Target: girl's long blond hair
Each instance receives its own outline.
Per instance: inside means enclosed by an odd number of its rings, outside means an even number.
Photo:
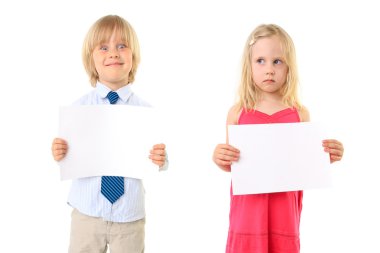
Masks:
[[[244,48],[242,60],[242,72],[238,95],[238,109],[244,108],[248,110],[254,109],[256,104],[260,98],[260,91],[253,82],[253,77],[251,61],[252,57],[252,47],[256,42],[262,38],[265,38],[273,36],[278,36],[282,44],[285,62],[288,67],[288,71],[285,85],[282,86],[281,92],[284,104],[297,109],[301,109],[302,107],[298,97],[298,90],[299,82],[297,69],[295,48],[292,40],[285,30],[278,26],[273,24],[262,24],[252,31],[247,40]]]
[[[90,79],[91,86],[95,86],[99,78],[93,59],[93,52],[96,46],[109,40],[112,35],[114,31],[120,35],[122,39],[132,51],[132,67],[128,79],[128,84],[134,81],[137,68],[140,62],[140,49],[139,44],[136,33],[131,25],[124,19],[119,16],[115,15],[108,15],[101,18],[95,22],[89,30],[86,36],[83,44],[82,53],[82,60],[86,71]]]

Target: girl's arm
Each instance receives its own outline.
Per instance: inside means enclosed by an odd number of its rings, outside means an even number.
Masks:
[[[330,163],[333,163],[341,160],[343,156],[344,150],[343,144],[339,141],[334,139],[325,139],[327,140],[323,140],[322,146],[323,146],[325,152],[328,152],[330,157]],[[307,108],[303,107],[304,108],[299,111],[300,119],[301,117],[301,122],[306,122],[310,121],[310,116],[308,111]]]
[[[330,157],[330,163],[333,163],[341,160],[343,156],[344,150],[343,144],[337,140],[333,139],[325,139],[327,140],[323,140],[323,146],[325,151],[329,153]]]
[[[310,115],[308,109],[306,107],[302,107],[298,112],[299,112],[300,120],[302,122],[309,122],[310,120]]]
[[[232,162],[236,161],[239,159],[239,155],[240,151],[232,146],[228,144],[228,130],[227,133],[226,144],[219,144],[215,147],[213,155],[213,160],[218,167],[223,170],[227,172],[231,172],[231,166]],[[230,110],[227,117],[227,126],[237,124],[237,120],[239,113],[238,108],[235,104]]]

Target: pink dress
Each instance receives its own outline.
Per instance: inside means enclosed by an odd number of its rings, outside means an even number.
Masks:
[[[303,192],[299,191],[272,193],[266,194],[232,195],[232,186],[231,189],[230,218],[230,223],[226,249],[226,253],[296,253],[300,252],[299,231],[300,216],[302,208],[302,200]],[[269,115],[255,110],[247,111],[243,110],[238,120],[238,124],[257,124],[280,123],[300,122],[300,118],[296,109],[288,108]]]

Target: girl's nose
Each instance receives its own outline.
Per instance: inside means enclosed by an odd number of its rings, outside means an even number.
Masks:
[[[275,74],[275,70],[273,65],[272,64],[268,64],[266,67],[266,75],[274,75]]]

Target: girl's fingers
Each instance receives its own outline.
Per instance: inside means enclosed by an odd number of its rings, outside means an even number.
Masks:
[[[335,149],[343,151],[344,149],[342,143],[336,140],[332,139],[328,139],[323,141],[323,147],[331,149]]]
[[[330,155],[330,162],[332,163],[338,161],[340,161],[342,158],[342,156],[332,155]]]
[[[342,143],[334,139],[328,139],[323,141],[323,145],[325,152],[328,152],[330,156],[330,162],[332,163],[341,160],[344,153],[344,148]]]
[[[237,153],[241,152],[236,148],[228,144],[219,144],[218,146],[217,144],[216,150],[223,150],[232,152]]]
[[[237,161],[239,157],[239,155],[235,153],[229,153],[229,152],[225,154],[218,154],[216,155],[216,159],[224,161]]]
[[[217,165],[226,166],[232,165],[232,162],[230,161],[220,160],[216,160],[218,161],[215,161]]]

